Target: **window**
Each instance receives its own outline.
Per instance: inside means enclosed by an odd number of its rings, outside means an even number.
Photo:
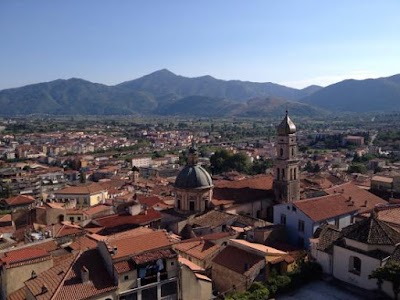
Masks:
[[[304,232],[305,224],[303,220],[299,220],[298,223],[298,231],[300,232]]]
[[[81,217],[77,217],[77,220],[80,221],[81,221]]]
[[[293,180],[293,169],[290,169],[290,180]]]
[[[294,172],[294,180],[296,180],[297,174],[297,170],[295,167]]]
[[[181,201],[179,198],[177,201],[177,208],[180,209],[181,209]]]
[[[282,158],[283,154],[283,148],[280,148],[280,155]]]
[[[129,280],[129,275],[125,275],[124,278],[125,282],[127,280]]]
[[[293,206],[292,207],[292,211],[296,212],[297,210],[297,208]]]
[[[292,156],[294,156],[294,146],[292,149]]]
[[[284,225],[286,225],[286,215],[285,214],[281,214],[280,219],[280,223]]]
[[[349,272],[354,273],[352,274],[360,275],[361,271],[361,259],[357,257],[353,256],[352,255],[349,259]]]
[[[282,180],[286,179],[285,178],[285,169],[282,169]]]
[[[74,217],[71,217],[69,218],[71,222],[74,222]]]
[[[189,204],[189,210],[191,211],[195,211],[195,202],[194,201],[190,201]]]

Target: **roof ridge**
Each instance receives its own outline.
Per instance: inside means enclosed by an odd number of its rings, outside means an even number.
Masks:
[[[63,278],[60,282],[56,289],[55,290],[52,296],[49,300],[51,300],[55,299],[56,295],[60,292],[61,288],[67,277],[70,273],[72,269],[73,266],[79,257],[82,255],[83,251],[81,249],[78,254],[77,254],[75,258],[71,263],[68,269]]]

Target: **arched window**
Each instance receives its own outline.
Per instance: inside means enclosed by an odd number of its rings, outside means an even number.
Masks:
[[[362,263],[360,258],[353,256],[352,255],[349,259],[349,272],[354,273],[352,274],[360,275],[361,271],[361,267]]]
[[[280,148],[280,155],[282,158],[283,154],[283,148]]]

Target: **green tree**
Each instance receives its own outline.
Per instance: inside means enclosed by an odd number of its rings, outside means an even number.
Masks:
[[[380,267],[373,271],[369,277],[371,279],[377,279],[378,288],[381,289],[381,287],[383,283],[383,281],[387,281],[392,283],[392,289],[395,296],[395,299],[397,300],[400,292],[400,263],[392,261],[393,262],[389,262],[382,267]]]

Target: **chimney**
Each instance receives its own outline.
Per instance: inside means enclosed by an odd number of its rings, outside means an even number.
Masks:
[[[349,206],[354,206],[354,201],[350,201],[348,205]]]
[[[347,200],[346,201],[346,202],[350,202],[352,199],[352,197],[350,195]]]
[[[48,291],[47,287],[43,284],[41,288],[41,294],[44,294],[48,292]]]
[[[118,252],[118,248],[115,246],[114,246],[112,251],[112,255],[115,256]]]
[[[81,277],[82,283],[86,283],[89,282],[90,278],[89,277],[89,271],[84,265],[81,269]]]
[[[364,204],[364,205],[362,206],[367,207],[367,205],[368,201],[366,200],[365,199]]]
[[[33,270],[32,269],[31,278],[31,279],[35,279],[37,276],[36,272]]]

